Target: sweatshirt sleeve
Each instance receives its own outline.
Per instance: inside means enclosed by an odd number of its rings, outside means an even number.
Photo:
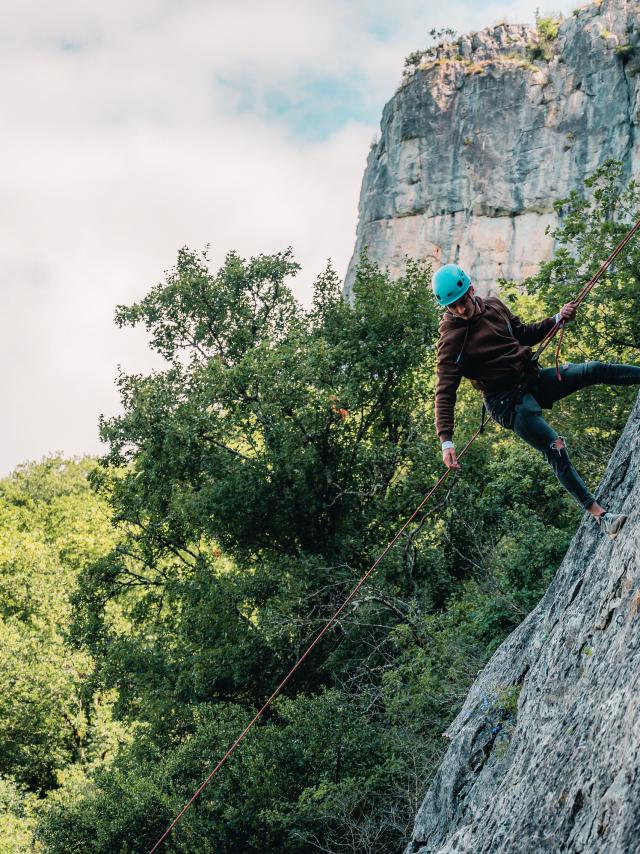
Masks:
[[[451,349],[447,342],[441,337],[438,343],[436,369],[435,414],[436,430],[441,442],[452,440],[454,429],[454,411],[457,395],[457,391],[462,377],[461,366],[457,364],[451,353]]]
[[[528,346],[534,345],[542,341],[546,335],[554,326],[556,321],[554,316],[535,323],[525,324],[516,316],[511,313],[507,306],[504,306],[508,314],[514,337],[521,343]]]

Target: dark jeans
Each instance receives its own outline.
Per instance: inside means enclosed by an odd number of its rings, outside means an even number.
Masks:
[[[561,438],[542,416],[541,408],[550,408],[553,403],[585,387],[597,384],[622,385],[640,385],[640,367],[591,361],[583,364],[564,364],[560,370],[562,380],[558,381],[555,368],[541,369],[536,379],[517,389],[498,395],[486,395],[486,405],[490,415],[501,425],[511,429],[527,443],[542,453],[553,469],[559,481],[582,507],[586,509],[596,500],[571,463],[566,448],[557,446],[557,440]]]

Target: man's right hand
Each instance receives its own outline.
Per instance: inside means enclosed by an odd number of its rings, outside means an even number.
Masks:
[[[443,460],[445,466],[449,469],[460,469],[460,465],[457,458],[454,448],[448,448],[442,452]]]

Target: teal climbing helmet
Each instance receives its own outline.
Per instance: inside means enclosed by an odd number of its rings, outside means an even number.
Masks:
[[[442,267],[434,274],[432,287],[437,301],[443,307],[454,302],[466,294],[471,285],[471,281],[468,275],[456,264],[451,263]]]

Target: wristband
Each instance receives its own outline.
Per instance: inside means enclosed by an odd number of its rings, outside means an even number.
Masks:
[[[449,441],[446,441],[442,442],[442,451],[444,451],[450,449],[455,448],[454,444],[453,442],[448,440]]]

